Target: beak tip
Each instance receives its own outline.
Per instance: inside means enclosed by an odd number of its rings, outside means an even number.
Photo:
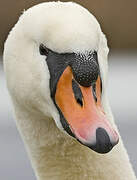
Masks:
[[[110,152],[115,145],[118,144],[119,141],[118,134],[115,139],[111,140],[107,132],[104,128],[97,128],[96,131],[96,141],[93,142],[93,141],[89,143],[88,141],[88,143],[84,143],[77,139],[78,141],[89,148],[98,153],[104,154]]]

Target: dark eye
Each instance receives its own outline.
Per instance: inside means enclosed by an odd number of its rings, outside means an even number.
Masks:
[[[47,48],[42,44],[40,44],[39,49],[40,54],[43,55],[47,56],[49,51],[48,48]]]

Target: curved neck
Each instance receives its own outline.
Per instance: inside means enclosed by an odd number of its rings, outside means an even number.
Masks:
[[[67,135],[59,131],[52,119],[44,117],[34,111],[32,112],[21,109],[21,112],[16,105],[15,109],[17,125],[25,144],[33,167],[38,180],[81,180],[79,179],[86,180],[108,180],[112,179],[121,180],[136,180],[135,176],[129,161],[127,154],[121,141],[110,153],[102,155],[103,154],[98,154],[89,149]]]

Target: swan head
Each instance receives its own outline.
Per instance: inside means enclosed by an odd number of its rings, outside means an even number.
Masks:
[[[51,117],[55,120],[57,127],[79,141],[82,144],[99,153],[108,153],[118,142],[118,136],[117,134],[110,124],[108,115],[104,112],[105,100],[107,65],[107,59],[108,49],[105,37],[101,30],[100,26],[95,17],[84,8],[77,4],[69,2],[65,3],[59,2],[49,2],[40,4],[29,9],[21,16],[18,22],[10,33],[5,45],[4,57],[5,61],[5,69],[7,76],[8,87],[14,102],[17,102],[29,109],[30,108],[37,109],[46,116]]]

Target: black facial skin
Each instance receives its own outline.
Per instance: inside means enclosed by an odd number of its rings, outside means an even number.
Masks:
[[[70,128],[68,123],[67,122],[60,109],[57,105],[55,99],[56,87],[59,79],[62,74],[66,68],[68,65],[69,67],[69,63],[73,58],[74,60],[75,54],[73,53],[67,53],[61,54],[54,52],[51,50],[47,48],[42,44],[41,44],[39,48],[40,54],[43,55],[47,56],[46,59],[46,60],[50,74],[50,87],[51,97],[56,107],[57,108],[60,115],[60,121],[64,129],[70,136],[75,137],[75,136],[72,132]]]
[[[70,53],[58,53],[46,48],[42,43],[39,48],[40,54],[46,56],[46,60],[50,74],[50,85],[51,97],[60,114],[60,120],[63,127],[66,132],[73,137],[75,137],[75,136],[72,132],[67,121],[63,115],[60,109],[57,105],[55,100],[55,96],[57,84],[60,78],[65,69],[69,66],[71,67],[75,80],[72,80],[72,87],[76,101],[81,106],[83,106],[82,98],[83,96],[78,84],[82,86],[87,87],[92,86],[93,94],[93,95],[96,101],[97,100],[95,92],[95,83],[99,74],[100,74],[97,56],[97,51],[86,53],[86,55],[82,54]]]

